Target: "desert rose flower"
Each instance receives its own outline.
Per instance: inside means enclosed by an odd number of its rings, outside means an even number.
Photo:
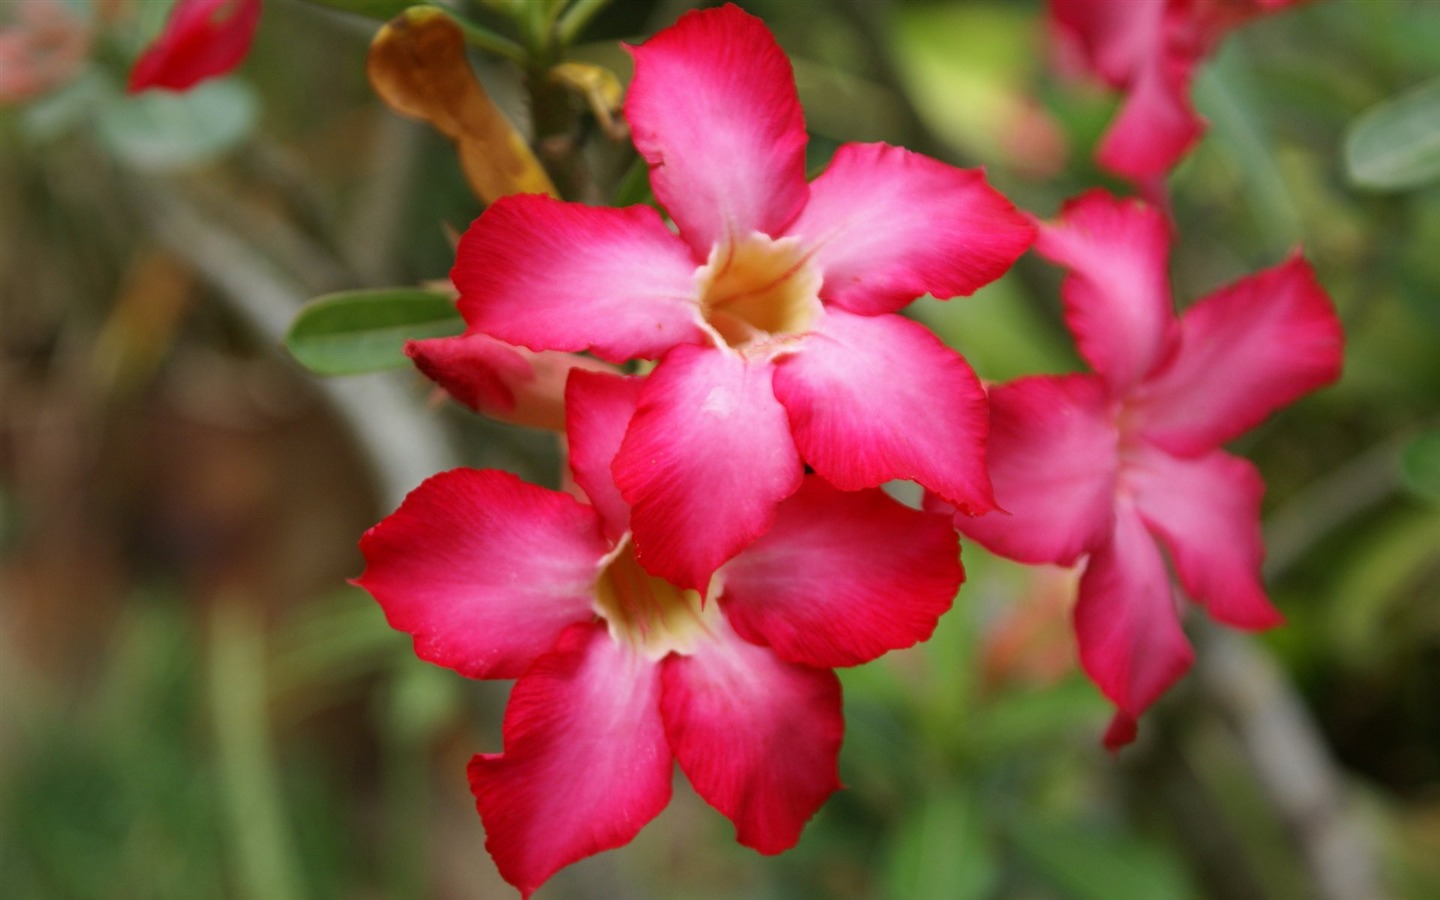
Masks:
[[[1050,0],[1051,18],[1065,50],[1102,81],[1125,94],[1120,111],[1096,150],[1100,165],[1145,187],[1155,188],[1202,134],[1205,126],[1190,102],[1190,85],[1197,68],[1229,31],[1260,15],[1285,8],[1303,0]]]
[[[161,33],[144,52],[132,69],[127,88],[131,93],[153,88],[183,91],[203,80],[228,73],[242,62],[252,43],[260,14],[261,0],[177,0]]]
[[[668,803],[675,761],[701,796],[733,821],[739,842],[767,854],[793,846],[806,821],[838,786],[837,758],[843,732],[840,687],[831,667],[857,664],[928,638],[962,580],[956,537],[946,518],[901,506],[877,489],[842,493],[814,475],[778,507],[773,528],[720,569],[705,595],[653,576],[639,567],[630,535],[630,511],[611,476],[611,464],[642,392],[638,379],[578,370],[571,373],[566,396],[572,477],[587,503],[495,471],[453,470],[426,481],[360,542],[368,566],[358,582],[378,600],[392,625],[412,635],[418,656],[476,678],[518,678],[504,720],[504,751],[475,756],[468,772],[490,851],[503,877],[527,896],[565,864],[629,841]]]
[[[770,527],[780,502],[801,488],[805,464],[842,490],[872,487],[892,479],[914,479],[968,512],[983,513],[994,505],[983,457],[987,420],[983,392],[967,363],[922,327],[893,313],[927,291],[941,298],[970,293],[1002,274],[1033,240],[1033,227],[975,171],[964,171],[886,144],[847,144],[813,185],[805,181],[806,134],[790,64],[762,22],[732,6],[689,13],[637,49],[625,115],[674,230],[651,207],[597,208],[530,195],[501,198],[462,237],[452,278],[461,293],[460,308],[472,329],[535,350],[588,351],[609,362],[658,358],[614,463],[615,481],[632,511],[635,549],[644,568],[684,588],[703,590],[715,569]]]
[[[1219,289],[1176,318],[1167,284],[1168,226],[1158,211],[1096,191],[1067,203],[1059,222],[1041,227],[1037,252],[1071,269],[1062,290],[1066,322],[1093,374],[1026,377],[991,389],[991,472],[1002,513],[955,519],[960,531],[1002,555],[1027,563],[1084,564],[1074,616],[1082,667],[1118,709],[1105,740],[1112,749],[1133,740],[1138,715],[1188,669],[1194,655],[1180,627],[1180,612],[1162,551],[1167,552],[1184,590],[1218,622],[1244,629],[1265,629],[1281,622],[1259,579],[1263,548],[1258,517],[1263,485],[1254,465],[1219,448],[1282,406],[1339,377],[1344,336],[1330,300],[1300,256]]]

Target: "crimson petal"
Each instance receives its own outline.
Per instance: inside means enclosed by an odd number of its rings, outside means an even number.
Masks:
[[[915,480],[972,515],[995,508],[984,460],[988,413],[983,390],[966,361],[920,325],[895,315],[861,316],[830,308],[802,347],[776,364],[775,391],[790,417],[801,456],[822,476],[844,491],[877,486],[893,479]]]
[[[1037,253],[1071,270],[1062,287],[1066,322],[1084,359],[1105,378],[1115,394],[1121,396],[1165,359],[1176,339],[1175,315],[1167,278],[1169,230],[1162,213],[1135,201],[1119,200],[1097,189],[1066,202],[1059,223],[1042,225],[1036,245]]]
[[[1133,506],[1126,500],[1117,505],[1115,527],[1111,540],[1092,553],[1080,584],[1074,616],[1082,667],[1121,712],[1106,738],[1112,748],[1134,736],[1132,728],[1127,728],[1123,717],[1134,720],[1192,665],[1193,651],[1181,630],[1174,591],[1158,547]]]
[[[133,93],[152,88],[183,91],[203,80],[230,72],[243,61],[253,41],[261,10],[261,0],[178,0],[170,13],[162,32],[137,60],[128,80],[127,91]]]
[[[612,465],[637,406],[643,379],[585,371],[574,371],[566,387],[565,396],[570,467],[576,482],[600,513],[609,539],[616,542],[629,528],[630,510],[615,484]]]
[[[784,662],[768,649],[745,642],[720,621],[720,630],[688,656],[671,655],[662,664],[662,715],[667,737],[678,763],[700,796],[734,822],[739,842],[767,855],[781,852],[795,845],[806,822],[839,786],[838,757],[844,729],[840,684],[833,672]]]
[[[459,243],[452,279],[460,293],[459,310],[473,329],[533,350],[590,351],[617,364],[637,357],[654,358],[676,344],[705,341],[695,293],[696,266],[683,242],[668,230],[657,212],[650,207],[604,208],[564,202],[540,195],[512,195],[498,199],[469,228]]]
[[[660,667],[609,639],[604,624],[578,624],[563,632],[553,652],[541,657],[515,684],[504,719],[504,753],[475,755],[468,768],[470,785],[487,834],[486,845],[503,877],[528,897],[559,868],[599,852],[626,844],[667,805],[671,795],[672,756],[660,718]]]
[[[612,467],[616,483],[629,505],[638,559],[647,569],[681,587],[704,592],[714,571],[772,525],[776,504],[799,488],[804,473],[783,409],[774,397],[772,365],[718,349],[681,346],[670,352],[646,379],[638,408]]]
[[[700,261],[707,258],[714,246],[760,232],[775,237],[797,214],[806,200],[805,159],[806,132],[790,63],[762,21],[730,4],[718,9],[692,11],[639,47],[630,48],[636,71],[624,107],[636,148],[650,166],[653,190]]]
[[[1141,388],[1142,430],[1147,438],[1177,454],[1191,455],[1207,451],[1254,427],[1280,407],[1339,377],[1343,355],[1343,329],[1329,298],[1307,263],[1298,254],[1283,264],[1242,279],[1197,302],[1181,319],[1179,347],[1172,360]]]
[[[865,663],[890,650],[908,647],[931,637],[940,615],[950,608],[963,577],[956,536],[946,516],[917,511],[897,503],[879,489],[843,493],[816,476],[808,476],[800,490],[780,505],[773,528],[722,568],[722,608],[737,631],[749,641],[770,646],[782,660],[827,668]]]
[[[607,550],[595,512],[566,495],[528,484],[506,472],[457,469],[431,477],[410,493],[395,512],[365,533],[359,545],[368,565],[356,583],[376,597],[393,628],[412,634],[416,655],[474,678],[514,678],[552,645],[565,626],[593,619],[594,586]]]
[[[941,298],[968,295],[1003,274],[1032,243],[1036,229],[1011,203],[986,183],[982,171],[959,169],[904,149],[883,144],[845,144],[838,149],[826,171],[811,185],[811,199],[788,233],[802,238],[824,276],[821,297],[852,312],[873,315],[896,311],[927,292]]]
[[[990,389],[991,429],[989,452],[990,470],[1000,511],[977,517],[956,516],[955,525],[960,531],[1000,555],[1023,562],[1073,565],[1081,555],[1107,541],[1111,532],[1118,463],[1118,436],[1104,385],[1096,375],[1031,376]]]
[[[1263,552],[1259,507],[1265,486],[1253,464],[1218,450],[1194,459],[1178,459],[1156,448],[1143,448],[1128,468],[1124,478],[1134,491],[1141,516],[1166,545],[1185,590],[1204,605],[1216,620],[1236,627],[1254,630],[1277,626],[1284,620],[1267,599],[1259,578]]]

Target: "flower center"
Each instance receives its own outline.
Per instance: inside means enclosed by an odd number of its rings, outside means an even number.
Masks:
[[[792,335],[806,332],[821,310],[818,294],[822,279],[795,237],[773,240],[764,234],[753,233],[736,241],[717,245],[698,274],[701,308],[707,323],[732,347],[742,347],[779,335]]]
[[[596,590],[598,612],[606,620],[612,639],[630,644],[652,660],[658,660],[672,652],[687,654],[691,652],[698,638],[710,633],[712,621],[719,613],[716,603],[702,604],[700,595],[692,590],[683,590],[643,569],[635,555],[633,544],[627,538],[599,577]]]

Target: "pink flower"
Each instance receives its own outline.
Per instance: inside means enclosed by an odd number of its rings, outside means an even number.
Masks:
[[[766,854],[792,847],[805,823],[838,785],[837,758],[843,731],[840,685],[830,667],[857,664],[928,638],[962,580],[955,535],[946,518],[903,507],[878,490],[841,492],[813,475],[779,507],[771,530],[719,570],[706,596],[657,578],[640,568],[629,533],[630,512],[611,476],[611,464],[642,391],[640,380],[577,369],[570,377],[566,396],[573,477],[588,504],[496,471],[456,470],[430,478],[360,541],[368,565],[358,583],[374,595],[394,627],[412,634],[418,656],[476,678],[518,678],[504,720],[504,753],[476,755],[468,771],[490,851],[503,877],[527,896],[563,865],[630,841],[669,801],[673,759],[701,795],[735,823],[738,841]]]
[[[1099,146],[1096,157],[1102,166],[1144,186],[1156,186],[1204,132],[1204,123],[1189,103],[1190,84],[1196,69],[1228,32],[1254,17],[1280,10],[1301,0],[1050,0],[1051,16],[1064,50],[1080,58],[1085,68],[1126,96],[1119,114]]]
[[[1083,668],[1119,710],[1105,738],[1112,749],[1133,739],[1137,717],[1189,667],[1193,653],[1180,628],[1179,610],[1161,550],[1167,551],[1183,589],[1221,623],[1244,629],[1263,629],[1281,622],[1258,577],[1263,551],[1258,520],[1263,483],[1253,465],[1218,449],[1280,407],[1339,377],[1344,336],[1329,299],[1300,256],[1216,291],[1176,318],[1167,286],[1168,229],[1159,212],[1096,191],[1067,203],[1058,224],[1042,226],[1036,250],[1071,270],[1062,289],[1066,321],[1094,374],[1023,378],[991,389],[991,470],[998,502],[1005,512],[974,519],[957,515],[957,528],[997,553],[1024,562],[1070,565],[1087,555],[1074,616]]]
[[[1033,227],[975,171],[962,171],[893,146],[845,144],[813,185],[805,182],[806,133],[789,63],[762,22],[732,6],[690,13],[632,52],[636,71],[624,109],[640,153],[650,165],[653,189],[677,228],[673,232],[652,207],[596,208],[529,195],[500,198],[462,237],[452,278],[461,292],[460,309],[473,329],[534,350],[589,351],[610,362],[659,357],[614,463],[615,480],[632,511],[637,554],[646,569],[682,587],[702,590],[717,567],[769,528],[780,502],[801,487],[805,464],[842,490],[870,487],[892,479],[915,479],[967,511],[981,513],[994,505],[982,455],[987,425],[983,393],[966,362],[922,327],[893,313],[926,291],[942,297],[969,293],[1002,274],[1033,240]]]
[[[183,92],[202,80],[227,73],[237,67],[248,53],[257,27],[261,5],[260,0],[177,0],[162,32],[135,63],[126,89],[132,93],[151,88],[161,88]]]

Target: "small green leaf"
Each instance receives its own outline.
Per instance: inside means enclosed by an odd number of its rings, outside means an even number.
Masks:
[[[148,91],[132,96],[116,97],[102,106],[97,123],[101,140],[109,150],[135,167],[150,170],[167,170],[208,162],[235,148],[249,135],[257,119],[258,102],[252,89],[232,78],[206,82],[184,93]]]
[[[300,363],[318,375],[357,374],[402,366],[408,362],[403,350],[407,340],[449,336],[461,333],[465,327],[452,299],[445,294],[415,288],[393,288],[335,293],[317,298],[303,307],[285,337],[285,346]]]
[[[1398,191],[1417,187],[1440,179],[1440,78],[1383,102],[1360,115],[1349,127],[1345,142],[1345,158],[1350,179],[1359,186],[1384,191]]]

